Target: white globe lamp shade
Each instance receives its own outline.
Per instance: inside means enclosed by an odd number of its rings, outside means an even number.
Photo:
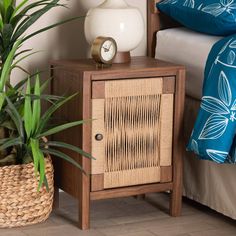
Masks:
[[[110,37],[114,38],[117,44],[118,52],[117,57],[114,62],[126,62],[130,61],[130,51],[134,50],[140,43],[144,35],[144,21],[141,13],[138,8],[128,5],[125,0],[105,0],[102,4],[95,8],[90,9],[87,14],[85,21],[85,35],[87,42],[91,45],[95,39],[99,36]]]

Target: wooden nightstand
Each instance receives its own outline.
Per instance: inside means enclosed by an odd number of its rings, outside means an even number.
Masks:
[[[59,134],[56,138],[81,147],[86,151],[93,154],[97,160],[91,160],[80,156],[72,152],[66,153],[81,164],[86,172],[92,174],[87,176],[73,166],[61,160],[54,158],[56,187],[61,189],[77,198],[79,202],[79,228],[84,229],[89,229],[89,219],[90,201],[95,200],[144,194],[154,192],[171,191],[170,213],[173,217],[181,214],[182,188],[182,159],[183,145],[181,141],[185,91],[185,67],[145,57],[134,57],[130,64],[114,64],[111,68],[98,69],[92,60],[81,60],[75,61],[71,60],[53,61],[51,66],[53,75],[52,93],[57,95],[79,93],[79,95],[58,112],[56,116],[70,121],[74,120],[95,118],[94,122],[89,122],[84,125]]]

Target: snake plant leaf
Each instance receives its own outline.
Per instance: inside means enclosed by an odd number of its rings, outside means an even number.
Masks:
[[[0,30],[4,29],[3,28],[3,24],[4,26],[2,16],[0,14]]]
[[[5,11],[10,7],[13,2],[13,0],[3,0],[3,4]]]
[[[16,128],[14,124],[11,120],[6,120],[1,123],[1,127],[5,128],[9,130],[14,131],[16,130]]]
[[[33,120],[32,125],[34,132],[37,130],[40,120],[41,108],[41,104],[40,97],[39,99],[35,99],[33,102]],[[40,96],[41,92],[40,89],[39,74],[37,74],[36,77],[34,92],[35,97],[36,96]]]
[[[95,161],[95,158],[90,154],[75,146],[67,143],[56,141],[49,141],[44,144],[45,145],[51,147],[56,147],[68,149],[78,153],[90,159],[94,159]]]
[[[66,98],[63,98],[58,101],[52,106],[42,115],[39,126],[37,133],[40,134],[43,130],[51,117],[53,113],[67,102],[72,99],[77,95],[77,94],[78,93],[74,94]]]
[[[28,3],[29,0],[22,0],[14,10],[13,14],[12,15],[13,18],[21,8],[27,3]]]
[[[43,71],[39,71],[30,75],[25,78],[21,80],[14,86],[14,90],[16,90],[16,91],[25,86],[25,85],[28,80],[29,77],[29,79],[36,78],[34,77],[38,74],[40,74],[47,71],[48,70],[41,70]]]
[[[14,7],[10,5],[7,9],[6,13],[5,20],[6,23],[10,23],[11,18],[14,11]]]
[[[50,78],[48,79],[41,85],[40,90],[41,93],[44,92],[45,89],[48,88],[49,85],[52,79],[53,78]],[[57,95],[57,97],[58,97],[58,96]]]
[[[39,161],[40,166],[39,168],[40,178],[38,187],[38,191],[40,190],[43,184],[46,177],[45,174],[45,161],[44,156],[41,150],[39,149],[38,148],[38,153],[40,156],[40,160],[39,158],[40,162]]]
[[[41,148],[42,152],[46,154],[50,154],[51,155],[56,156],[63,159],[72,164],[81,170],[83,173],[87,175],[87,174],[79,164],[73,159],[69,156],[62,152],[51,148]]]
[[[37,174],[39,165],[39,158],[40,158],[37,151],[38,151],[37,146],[38,144],[39,146],[39,141],[35,139],[32,139],[31,137],[30,141],[30,145],[33,157],[34,166],[35,172],[35,174]]]
[[[35,173],[37,177],[37,174],[39,171],[40,177],[38,189],[39,190],[42,186],[44,180],[45,174],[45,163],[44,156],[42,152],[39,147],[39,140],[37,139],[32,139],[31,137],[30,142],[30,144],[32,151],[34,162]]]
[[[3,19],[5,14],[5,9],[3,4],[3,0],[0,0],[0,13],[2,17]]]
[[[0,92],[3,92],[4,87],[6,83],[9,78],[11,70],[11,67],[14,57],[16,51],[21,44],[22,42],[22,40],[18,40],[13,47],[6,60],[3,66],[0,79]]]
[[[19,145],[23,144],[22,138],[20,137],[16,137],[18,138],[10,138],[4,142],[4,143],[0,145],[0,150],[3,150],[13,146]]]
[[[31,15],[27,21],[20,27],[16,30],[12,37],[12,40],[15,41],[23,34],[24,34],[27,29],[33,24],[43,15],[48,12],[51,8],[55,7],[55,3],[56,4],[60,1],[58,0],[53,0],[50,4],[46,4],[46,6],[32,14]]]
[[[6,142],[10,140],[11,139],[13,138],[1,138],[0,141],[0,145],[1,145]]]
[[[10,99],[6,96],[7,106],[5,109],[5,110],[9,115],[15,124],[18,132],[20,136],[22,139],[23,141],[24,139],[24,135],[25,137],[24,132],[23,123],[20,115],[16,108],[12,103]]]
[[[31,90],[30,79],[28,79],[26,90],[26,93],[24,107],[24,123],[25,129],[27,136],[27,138],[31,138],[30,137],[33,127],[32,113],[31,100],[30,96],[27,96],[30,94]]]
[[[76,121],[72,122],[57,126],[42,133],[36,136],[37,138],[41,138],[45,136],[49,136],[67,129],[83,124],[92,120],[82,120],[80,121]]]
[[[14,13],[12,14],[11,23],[14,27],[15,26],[21,27],[32,15],[32,13],[30,15],[29,11],[31,12],[33,12],[34,8],[38,9],[40,6],[44,6],[51,3],[47,0],[40,0],[42,1],[37,1],[32,3],[20,8],[19,9],[17,14]],[[26,19],[23,18],[27,17],[26,18]],[[20,9],[22,8],[22,10]]]
[[[23,41],[25,41],[31,38],[36,35],[51,29],[63,24],[76,20],[82,18],[81,16],[79,17],[73,17],[66,20],[61,21],[57,23],[51,25],[47,27],[41,29],[23,38]]]
[[[8,44],[6,43],[9,43],[11,39],[12,34],[14,30],[11,24],[4,24],[2,31],[2,37],[4,45],[4,46]]]
[[[27,52],[29,52],[33,50],[34,49],[26,49],[21,51],[17,53],[16,52],[14,59],[18,57],[18,56]]]
[[[38,51],[36,51],[28,54],[24,56],[19,59],[12,65],[12,69],[18,65],[19,63],[25,59],[26,59],[31,56],[40,52],[42,52],[42,50]]]
[[[0,110],[1,112],[5,99],[6,95],[5,92],[1,92],[0,95]]]

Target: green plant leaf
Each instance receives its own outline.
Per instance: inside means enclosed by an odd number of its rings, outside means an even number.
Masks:
[[[37,174],[39,171],[40,177],[38,189],[39,190],[42,186],[45,176],[45,163],[44,156],[42,152],[39,147],[39,140],[37,139],[32,139],[31,137],[30,142],[30,144],[32,151],[34,162],[35,173],[37,177]]]
[[[15,9],[12,15],[15,16],[18,11],[30,0],[22,0]]]
[[[38,51],[30,53],[24,56],[15,62],[12,66],[12,68],[16,67],[17,65],[18,64],[25,59],[31,56],[40,52],[42,52],[42,50],[40,51]]]
[[[40,74],[46,71],[47,70],[42,70],[44,71],[41,71],[34,73],[30,75],[26,78],[20,81],[14,86],[14,90],[18,90],[23,87],[28,80],[28,77],[30,79],[34,78],[37,74]]]
[[[22,42],[22,40],[18,40],[13,47],[6,60],[3,66],[0,79],[0,92],[3,92],[3,90],[7,81],[9,78],[11,71],[11,67],[14,57],[16,51],[21,44]]]
[[[14,41],[16,40],[33,24],[43,15],[48,12],[51,8],[55,7],[55,5],[60,1],[58,0],[52,0],[50,3],[46,4],[47,5],[33,14],[31,14],[30,18],[20,27],[17,29],[12,37],[13,42]]]
[[[48,109],[43,115],[41,118],[38,131],[37,132],[39,135],[42,132],[49,120],[55,111],[57,110],[67,102],[72,99],[77,95],[77,94],[78,93],[74,94],[66,98],[63,98],[58,101],[49,108]]]
[[[30,96],[26,96],[30,94],[31,90],[30,79],[28,78],[27,86],[26,91],[25,101],[24,106],[24,123],[25,129],[27,136],[27,138],[30,138],[33,127],[32,113],[31,100]]]
[[[31,38],[36,35],[51,29],[63,24],[76,20],[82,18],[84,18],[84,16],[81,17],[80,15],[79,17],[75,17],[65,20],[59,22],[46,27],[39,30],[23,38],[23,41],[25,41]]]
[[[51,155],[56,156],[63,159],[72,164],[78,168],[85,174],[87,174],[79,164],[73,159],[64,153],[54,149],[48,148],[41,148],[42,152],[46,154],[50,154]]]
[[[43,133],[36,136],[38,138],[40,138],[46,136],[46,137],[51,135],[62,131],[76,126],[83,124],[92,120],[82,120],[80,121],[76,121],[72,122],[57,126],[44,132]]]
[[[3,5],[5,9],[5,12],[7,10],[10,5],[11,7],[12,1],[13,0],[3,0]]]
[[[5,110],[9,115],[15,124],[18,132],[20,136],[22,139],[23,141],[24,139],[24,132],[23,123],[21,117],[16,108],[9,98],[7,97],[6,96],[7,106],[5,109]]]
[[[6,140],[2,145],[1,143],[0,150],[3,150],[13,146],[22,145],[23,143],[21,137],[16,137],[18,138],[10,138]]]
[[[45,143],[44,144],[44,145],[53,147],[65,148],[71,150],[80,154],[83,156],[87,157],[88,158],[96,160],[95,159],[95,158],[91,156],[92,155],[88,153],[77,147],[73,145],[62,142],[56,141],[49,141]]]
[[[40,97],[39,99],[35,99],[33,102],[33,125],[32,123],[34,132],[35,133],[38,127],[40,121],[41,109],[41,104]],[[41,93],[40,88],[40,83],[39,74],[37,74],[36,77],[35,87],[34,91],[34,95],[36,96],[40,96]]]
[[[52,79],[50,79],[52,78],[48,79],[41,85],[40,89],[41,93],[47,88],[48,88],[48,86],[50,83]]]
[[[2,30],[4,25],[3,22],[2,16],[0,14],[0,30]]]
[[[18,28],[19,28],[25,24],[29,18],[33,16],[35,12],[36,14],[37,12],[38,11],[34,12],[34,8],[35,9],[39,10],[37,9],[41,6],[44,6],[51,3],[50,2],[49,0],[40,0],[42,1],[37,1],[30,4],[29,4],[23,8],[22,7],[22,11],[20,8],[20,12],[18,14],[14,15],[12,15],[11,21],[10,21],[13,26],[16,26],[17,24]]]
[[[1,92],[0,95],[0,110],[1,112],[5,99],[6,95],[5,92]]]

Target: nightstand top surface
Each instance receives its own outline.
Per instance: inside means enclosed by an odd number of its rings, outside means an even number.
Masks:
[[[51,65],[53,66],[64,67],[69,67],[74,70],[78,70],[80,71],[96,73],[107,72],[111,72],[132,70],[136,71],[137,70],[166,70],[164,71],[171,70],[175,70],[184,69],[184,66],[179,65],[151,58],[152,57],[132,57],[130,63],[118,64],[114,64],[110,67],[98,68],[97,67],[95,63],[92,59],[67,60],[55,60],[51,61]]]

